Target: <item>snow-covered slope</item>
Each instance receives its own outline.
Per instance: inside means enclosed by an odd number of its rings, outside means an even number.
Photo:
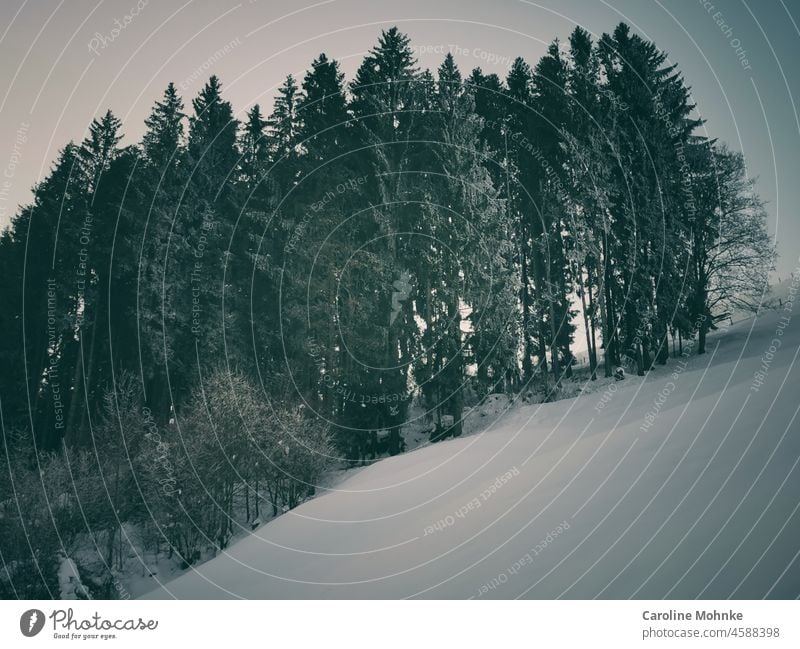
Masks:
[[[711,336],[707,355],[674,360],[642,380],[633,376],[603,391],[564,401],[518,408],[499,418],[483,433],[437,444],[379,462],[263,527],[216,558],[151,592],[148,597],[209,598],[517,598],[658,598],[797,597],[800,593],[800,417],[800,363],[800,313],[781,329],[790,313],[770,311]],[[765,369],[767,374],[754,383],[754,374]]]

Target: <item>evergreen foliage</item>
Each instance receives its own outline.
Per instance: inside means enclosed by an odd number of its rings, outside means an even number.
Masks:
[[[432,440],[460,435],[466,411],[489,393],[503,392],[555,399],[574,369],[577,326],[588,354],[588,381],[621,365],[642,374],[669,360],[669,339],[699,337],[698,352],[704,353],[706,334],[735,308],[754,308],[774,263],[764,209],[740,154],[702,136],[683,75],[658,47],[621,25],[595,42],[579,27],[564,45],[555,40],[535,66],[518,57],[505,80],[477,69],[465,76],[449,54],[436,71],[418,69],[409,38],[394,27],[383,32],[348,85],[336,61],[320,53],[300,83],[289,74],[269,111],[255,104],[239,123],[215,76],[191,100],[190,115],[172,82],[152,108],[141,143],[122,147],[122,123],[109,111],[91,124],[81,144],[69,143],[0,239],[0,365],[0,397],[4,433],[0,477],[0,596],[54,597],[58,554],[90,538],[105,569],[95,593],[109,595],[131,524],[148,528],[155,551],[164,546],[187,566],[224,547],[240,528],[300,504],[329,466],[352,464],[403,451],[403,431],[414,414],[432,422]]]

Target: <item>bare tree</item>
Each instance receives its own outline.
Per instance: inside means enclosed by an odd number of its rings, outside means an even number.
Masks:
[[[754,310],[766,290],[770,273],[774,268],[776,252],[767,232],[764,203],[754,190],[755,178],[748,178],[744,156],[721,145],[699,148],[695,158],[696,170],[693,181],[694,195],[694,209],[690,221],[689,240],[692,264],[693,293],[690,300],[690,316],[699,335],[698,354],[704,353],[707,333],[720,320],[729,316],[733,309]]]

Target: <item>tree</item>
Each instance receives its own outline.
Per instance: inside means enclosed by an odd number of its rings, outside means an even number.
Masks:
[[[133,374],[123,371],[105,391],[103,398],[103,408],[93,439],[94,461],[103,486],[102,493],[107,498],[107,516],[100,527],[107,533],[104,561],[109,570],[124,568],[123,560],[127,555],[125,525],[144,522],[146,509],[142,479],[146,474],[143,470],[144,447],[148,430],[141,394],[141,387]]]
[[[80,144],[68,143],[0,239],[0,340],[2,439],[0,454],[0,596],[49,597],[57,594],[59,561],[91,543],[98,557],[85,572],[93,595],[109,596],[113,573],[125,564],[126,544],[146,537],[157,552],[164,541],[185,567],[226,546],[236,533],[302,503],[334,460],[334,445],[351,464],[399,452],[414,396],[438,424],[434,439],[459,435],[467,408],[489,392],[524,390],[535,380],[548,399],[571,370],[575,309],[580,304],[592,379],[602,362],[606,378],[622,363],[642,374],[668,359],[667,338],[699,336],[698,352],[704,354],[708,332],[736,309],[756,309],[775,260],[763,204],[739,154],[700,135],[689,90],[679,70],[657,46],[621,24],[596,42],[581,27],[572,31],[566,55],[556,40],[534,67],[516,58],[505,80],[476,68],[465,81],[451,55],[434,71],[418,69],[409,38],[395,27],[383,31],[348,85],[337,61],[321,53],[299,83],[290,74],[281,85],[267,119],[255,104],[240,125],[215,76],[195,96],[188,119],[174,83],[155,101],[139,145],[123,146],[121,123],[110,110],[93,120]]]
[[[270,426],[261,428],[260,433],[254,440],[254,454],[257,459],[257,474],[266,487],[274,514],[296,507],[308,496],[313,494],[320,476],[330,466],[333,450],[329,427],[314,416],[309,417],[304,407],[282,407],[276,410]]]
[[[617,323],[611,333],[612,354],[616,356],[619,341],[620,356],[633,363],[641,376],[651,365],[651,349],[663,358],[666,350],[666,334],[679,302],[677,294],[672,290],[680,275],[681,234],[686,217],[686,194],[691,195],[691,186],[681,186],[689,177],[685,161],[694,140],[693,132],[701,122],[692,118],[688,91],[674,65],[665,65],[666,55],[653,44],[632,33],[627,25],[620,24],[612,35],[604,34],[599,42],[598,56],[606,82],[604,90],[610,93],[615,107],[626,106],[624,118],[617,121],[614,146],[615,164],[613,168],[609,226],[609,256],[613,261],[604,279],[608,321]]]
[[[696,209],[690,222],[691,270],[690,318],[699,335],[698,354],[704,354],[707,333],[721,319],[728,318],[733,309],[755,310],[766,292],[769,274],[774,268],[775,250],[766,230],[766,213],[763,202],[754,190],[755,179],[748,178],[744,156],[720,144],[697,151],[695,163],[697,171],[694,178]]]
[[[163,302],[167,344],[171,352],[170,382],[173,402],[179,402],[188,394],[195,374],[199,372],[198,358],[213,364],[227,352],[236,353],[245,349],[241,343],[239,318],[248,314],[236,308],[240,303],[234,294],[241,287],[228,283],[228,270],[244,254],[233,238],[240,208],[236,188],[236,172],[239,162],[237,139],[238,122],[234,119],[231,104],[223,99],[219,80],[213,75],[192,102],[194,113],[190,118],[187,154],[188,173],[181,201],[177,207],[170,238],[174,246],[168,250],[164,273]]]
[[[70,390],[71,397],[65,424],[65,431],[70,443],[85,444],[90,433],[90,417],[110,375],[110,341],[106,324],[109,320],[109,302],[114,234],[135,156],[133,150],[119,148],[121,122],[108,110],[101,120],[93,120],[87,137],[78,149],[78,170],[82,179],[78,190],[84,192],[85,201],[77,219],[65,222],[58,235],[66,241],[69,255],[64,257],[59,280],[69,292],[66,303],[74,329],[73,335],[66,339],[62,355],[66,378],[71,381]]]
[[[392,318],[394,283],[403,281],[404,289],[415,281],[403,260],[403,251],[409,243],[408,233],[413,231],[417,215],[404,208],[413,179],[409,170],[421,145],[417,139],[420,113],[417,108],[418,71],[408,37],[394,27],[381,33],[378,43],[362,62],[350,87],[351,97],[350,109],[355,121],[355,137],[359,151],[356,167],[358,175],[367,178],[359,197],[365,204],[372,206],[364,215],[371,218],[362,219],[351,249],[360,251],[359,268],[353,266],[346,283],[359,304],[349,304],[349,348],[359,350],[359,357],[354,360],[354,376],[348,388],[362,396],[361,403],[348,408],[347,416],[362,421],[366,430],[388,429],[391,453],[400,451],[400,426],[405,421],[409,370],[414,351],[415,327],[401,302],[401,315]]]
[[[116,263],[121,279],[135,282],[135,296],[125,309],[115,309],[137,327],[130,337],[138,342],[135,347],[142,356],[141,368],[144,373],[143,396],[155,418],[163,424],[169,418],[171,405],[168,374],[170,367],[174,367],[177,338],[175,328],[178,314],[174,296],[180,293],[174,287],[186,280],[185,276],[167,271],[171,260],[188,257],[188,242],[184,237],[183,220],[186,181],[189,170],[184,132],[185,119],[183,102],[177,94],[174,84],[170,83],[164,92],[162,100],[156,102],[145,122],[147,129],[142,140],[142,159],[136,170],[131,192],[134,207],[127,222],[123,221],[119,238],[123,255]]]
[[[74,298],[75,282],[74,267],[65,267],[77,254],[75,238],[56,235],[62,224],[82,221],[86,203],[86,193],[76,177],[80,177],[77,146],[71,143],[63,148],[49,175],[34,189],[33,203],[22,209],[12,220],[10,227],[0,235],[0,262],[3,272],[0,276],[0,289],[7,306],[0,315],[0,358],[5,369],[0,378],[0,394],[6,426],[28,431],[37,446],[45,450],[58,448],[65,432],[66,419],[71,397],[70,387],[73,374],[63,352],[74,333]]]
[[[345,449],[351,442],[350,423],[344,415],[343,386],[348,383],[350,328],[341,326],[346,297],[342,290],[342,280],[355,259],[351,259],[353,241],[358,241],[361,218],[348,218],[360,208],[360,189],[349,153],[355,145],[348,114],[343,75],[337,62],[321,54],[312,64],[303,81],[303,92],[298,104],[298,145],[303,152],[298,164],[302,176],[291,199],[309,227],[296,227],[290,253],[286,258],[281,297],[283,342],[288,368],[297,391],[312,412],[330,422],[338,423],[337,435]]]
[[[565,259],[569,238],[564,236],[566,201],[563,177],[564,153],[561,136],[570,114],[567,93],[567,67],[561,56],[559,42],[555,41],[549,46],[547,54],[536,64],[531,81],[534,108],[531,112],[533,145],[527,152],[535,183],[533,187],[537,211],[532,217],[532,244],[535,257],[540,258],[543,271],[539,279],[540,310],[547,322],[549,344],[551,348],[551,365],[557,386],[561,378],[562,366],[567,377],[571,375],[572,356],[570,350],[574,328],[571,322],[572,313],[568,294],[571,290],[570,266]]]
[[[251,194],[259,188],[268,160],[269,151],[266,136],[267,121],[262,116],[260,106],[256,103],[247,113],[241,132],[239,140],[239,148],[241,155],[239,172],[240,176],[240,181],[246,189]],[[248,200],[253,200],[252,196],[248,196]]]
[[[526,387],[534,378],[533,356],[538,356],[538,368],[544,394],[548,393],[545,321],[541,310],[544,279],[544,268],[539,250],[533,246],[534,233],[537,229],[535,211],[537,206],[534,198],[537,192],[538,184],[535,166],[531,164],[530,149],[533,141],[531,112],[533,108],[532,83],[532,72],[529,65],[519,56],[513,63],[506,80],[508,103],[508,132],[504,138],[504,148],[506,152],[506,164],[514,171],[514,183],[506,183],[510,188],[507,193],[517,224],[518,261],[520,276],[520,300],[522,319],[522,367],[523,383]]]
[[[596,292],[596,287],[601,280],[601,244],[604,233],[598,226],[598,219],[605,223],[608,204],[605,193],[610,169],[599,121],[601,119],[597,57],[589,33],[577,26],[570,36],[570,47],[567,80],[570,114],[569,123],[560,136],[567,160],[564,166],[571,203],[567,211],[568,229],[571,234],[571,243],[566,257],[571,266],[571,274],[575,279],[582,314],[592,380],[596,380],[597,358],[597,323],[606,321],[604,314],[596,305],[603,300],[600,292]],[[610,357],[606,353],[605,376],[611,376]]]
[[[88,189],[93,195],[97,193],[103,173],[107,171],[111,163],[118,154],[118,145],[122,138],[122,134],[118,132],[122,124],[109,109],[100,120],[93,120],[89,128],[89,134],[80,146],[79,153]]]
[[[169,168],[181,160],[181,148],[184,143],[184,106],[174,84],[170,82],[164,92],[162,100],[156,102],[149,116],[145,120],[146,132],[142,139],[142,149],[145,160],[155,169],[165,174]]]
[[[330,59],[323,52],[313,62],[303,81],[302,94],[298,102],[297,114],[299,123],[298,136],[308,158],[317,162],[326,160],[341,152],[341,147],[349,141],[349,117],[344,89],[344,76],[337,61]]]

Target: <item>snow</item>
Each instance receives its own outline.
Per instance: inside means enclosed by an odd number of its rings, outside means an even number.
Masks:
[[[61,555],[60,560],[58,573],[59,589],[59,599],[66,600],[89,599],[88,591],[82,583],[78,569],[72,558]]]
[[[595,598],[726,598],[797,597],[800,593],[800,470],[799,386],[800,317],[782,305],[710,335],[707,355],[673,359],[644,378],[629,375],[624,381],[602,380],[585,386],[593,392],[551,403],[497,407],[503,399],[493,399],[482,419],[484,432],[431,445],[360,468],[316,497],[256,530],[213,559],[148,593],[149,598]]]

